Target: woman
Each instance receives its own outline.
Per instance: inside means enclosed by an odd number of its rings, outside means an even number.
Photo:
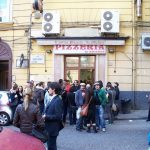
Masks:
[[[87,89],[86,94],[86,103],[89,103],[89,107],[88,111],[87,120],[86,119],[87,123],[87,132],[91,133],[89,132],[91,132],[91,127],[93,127],[94,132],[97,133],[96,124],[95,120],[96,110],[96,99],[94,97],[94,90],[92,88],[88,88],[90,89]]]
[[[17,106],[13,121],[13,125],[19,127],[21,132],[31,135],[32,135],[32,130],[34,124],[37,128],[43,128],[44,126],[44,120],[43,120],[39,110],[36,105],[35,106],[32,102],[31,96],[32,98],[32,90],[30,88],[26,88],[24,92],[25,98],[24,96],[23,104],[21,104]]]
[[[21,86],[19,86],[18,91],[18,104],[22,104],[23,102],[23,87]]]
[[[9,92],[10,100],[10,105],[12,112],[12,117],[13,119],[14,115],[16,108],[18,104],[18,86],[14,81],[12,84],[12,87]]]

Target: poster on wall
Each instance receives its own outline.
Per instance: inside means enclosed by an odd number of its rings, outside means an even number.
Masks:
[[[44,60],[44,55],[42,54],[35,54],[37,55],[33,54],[35,55],[31,55],[30,62],[32,64],[44,64],[45,58]]]

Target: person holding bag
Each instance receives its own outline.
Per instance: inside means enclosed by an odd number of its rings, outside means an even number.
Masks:
[[[88,103],[89,107],[88,105],[87,120],[87,132],[90,133],[91,131],[91,126],[93,129],[95,134],[96,133],[98,132],[96,128],[95,116],[96,112],[96,100],[94,96],[94,90],[91,88],[89,88],[86,93],[86,97],[85,100],[86,98],[86,103]]]
[[[85,102],[85,95],[86,91],[85,87],[85,83],[80,83],[80,89],[76,91],[75,96],[75,101],[77,108],[78,106],[77,115],[76,130],[78,131],[82,131],[83,127],[83,118],[85,117],[81,116],[80,112],[81,114],[81,109]]]

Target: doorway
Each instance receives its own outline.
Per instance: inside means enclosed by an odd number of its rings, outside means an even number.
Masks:
[[[81,81],[87,83],[94,83],[95,79],[95,56],[65,56],[65,64],[64,62],[65,67],[64,71],[65,75],[64,74],[65,79],[70,80],[71,84],[74,80],[79,80],[81,83]]]
[[[9,61],[0,61],[0,90],[8,90],[8,73],[9,65]]]
[[[4,90],[2,91],[9,90],[11,88],[12,74],[12,53],[10,48],[8,44],[4,42],[0,39],[0,90]]]

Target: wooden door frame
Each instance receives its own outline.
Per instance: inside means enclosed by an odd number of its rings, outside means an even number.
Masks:
[[[96,67],[95,69],[96,63],[96,56],[94,55],[64,55],[64,76],[66,79],[66,70],[69,68],[71,70],[78,70],[78,81],[80,81],[80,70],[83,69],[94,69],[94,80],[95,82],[95,71]],[[89,67],[85,68],[81,67],[80,61],[81,63],[80,59],[81,61],[81,56],[94,56],[94,68],[93,67]],[[79,60],[78,65],[79,63],[78,67],[69,67],[67,69],[66,64],[66,57],[78,57],[78,59],[79,57],[78,62]]]

